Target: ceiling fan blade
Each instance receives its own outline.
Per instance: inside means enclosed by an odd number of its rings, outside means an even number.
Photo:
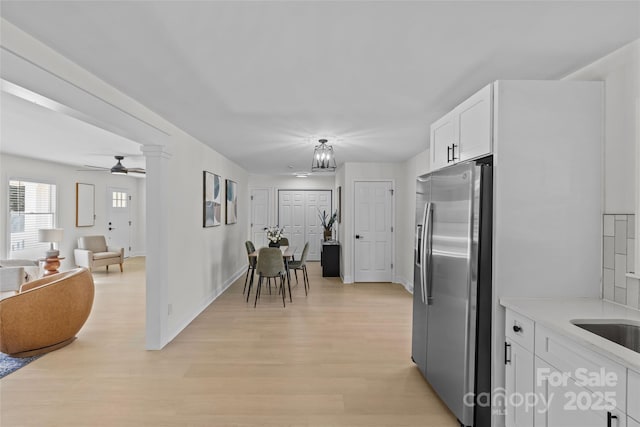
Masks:
[[[135,174],[142,174],[142,175],[146,174],[145,168],[126,168],[121,162],[124,158],[124,156],[113,156],[117,159],[117,164],[110,168],[106,167],[102,167],[90,165],[83,165],[84,169],[77,169],[77,171],[89,171],[96,172],[94,171],[103,172],[109,172],[113,174],[120,171],[120,174],[126,174],[130,173]]]
[[[88,168],[86,169],[77,169],[77,171],[98,171],[102,172],[111,170],[109,168],[101,167],[89,165],[83,165],[84,168]]]
[[[127,172],[129,173],[133,173],[146,174],[146,170],[142,168],[127,168]]]

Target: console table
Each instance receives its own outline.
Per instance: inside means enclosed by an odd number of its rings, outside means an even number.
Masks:
[[[322,244],[321,260],[322,270],[322,277],[340,277],[340,243],[337,241],[324,241]]]

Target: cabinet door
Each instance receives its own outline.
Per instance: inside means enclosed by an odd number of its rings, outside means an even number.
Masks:
[[[628,368],[627,393],[627,412],[629,416],[637,420],[640,420],[640,373],[634,371]]]
[[[456,142],[454,119],[454,115],[449,113],[431,125],[430,132],[430,171],[436,170],[453,163],[451,152],[452,147]]]
[[[530,406],[523,404],[517,404],[522,396],[526,398],[533,395],[535,391],[534,386],[534,358],[532,353],[508,339],[506,341],[506,352],[505,391],[506,403],[505,401],[506,416],[505,421],[507,427],[530,427],[534,425],[534,417],[535,407]]]
[[[640,427],[640,423],[636,421],[632,418],[631,417],[627,417],[627,427]]]
[[[536,374],[536,386],[538,401],[535,417],[535,427],[555,427],[559,426],[568,427],[626,427],[626,415],[615,408],[608,410],[601,392],[593,392],[577,384],[570,378],[566,378],[566,382],[561,380],[563,374],[552,367],[537,356],[535,360]],[[612,416],[610,424],[608,423],[609,411]]]
[[[454,111],[456,119],[458,135],[456,145],[453,150],[454,158],[458,161],[462,161],[482,156],[491,153],[492,145],[492,85],[488,85],[459,105]]]
[[[604,370],[604,375],[611,376],[613,381],[607,381],[607,386],[592,386],[585,382],[585,387],[595,392],[607,392],[614,395],[616,401],[615,405],[619,408],[627,408],[627,371],[625,367],[568,340],[562,335],[556,333],[537,323],[535,329],[535,355],[548,363],[558,371],[569,374],[575,380],[578,376],[578,369],[583,371],[579,376],[583,378],[585,374],[594,374]]]

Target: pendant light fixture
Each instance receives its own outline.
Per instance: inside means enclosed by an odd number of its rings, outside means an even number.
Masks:
[[[318,139],[319,145],[315,146],[311,170],[314,172],[328,172],[336,170],[336,163],[334,155],[334,151],[332,146],[327,144],[328,140],[326,139]]]

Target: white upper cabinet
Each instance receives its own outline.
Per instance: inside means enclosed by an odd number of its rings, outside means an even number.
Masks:
[[[491,153],[492,147],[492,84],[489,84],[466,100],[449,113],[431,125],[430,132],[430,170],[435,170],[457,162],[479,157]]]
[[[455,147],[454,154],[461,161],[467,160],[491,153],[492,141],[491,135],[492,131],[492,85],[488,85],[458,106],[454,111],[457,122],[457,138],[459,147]]]
[[[436,122],[431,126],[430,135],[431,144],[430,155],[431,163],[430,170],[434,170],[439,169],[452,163],[451,157],[451,151],[455,141],[455,124],[453,118],[453,114],[450,113]]]

